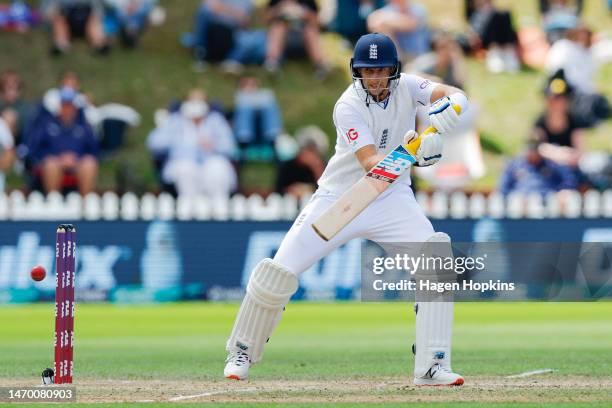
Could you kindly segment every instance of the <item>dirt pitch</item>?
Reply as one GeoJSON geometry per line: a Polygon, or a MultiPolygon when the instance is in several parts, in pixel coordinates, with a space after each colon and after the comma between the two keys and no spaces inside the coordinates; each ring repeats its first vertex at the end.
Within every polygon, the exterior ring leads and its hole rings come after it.
{"type": "MultiPolygon", "coordinates": [[[[239,382],[221,380],[212,382],[141,380],[80,380],[76,382],[78,403],[176,402],[197,403],[216,402],[302,403],[343,402],[368,403],[400,402],[456,402],[460,401],[481,402],[526,402],[535,403],[612,401],[612,378],[568,377],[557,377],[553,374],[525,378],[483,377],[468,377],[466,385],[459,387],[413,387],[406,379],[390,378],[333,380],[275,381],[254,379],[249,381],[239,382]]],[[[2,381],[2,386],[17,386],[32,385],[30,381],[2,381]]]]}

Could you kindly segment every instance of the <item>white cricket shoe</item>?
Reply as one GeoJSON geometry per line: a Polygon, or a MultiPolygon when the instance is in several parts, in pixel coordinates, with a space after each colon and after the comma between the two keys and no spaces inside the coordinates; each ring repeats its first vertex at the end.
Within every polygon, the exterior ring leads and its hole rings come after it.
{"type": "Polygon", "coordinates": [[[447,368],[437,363],[435,363],[423,377],[414,378],[414,384],[418,386],[459,386],[464,384],[464,380],[462,376],[453,372],[447,368]]]}
{"type": "Polygon", "coordinates": [[[249,355],[241,351],[237,351],[229,354],[226,360],[226,365],[224,371],[224,376],[229,379],[239,380],[243,380],[248,377],[248,373],[251,363],[249,355]]]}

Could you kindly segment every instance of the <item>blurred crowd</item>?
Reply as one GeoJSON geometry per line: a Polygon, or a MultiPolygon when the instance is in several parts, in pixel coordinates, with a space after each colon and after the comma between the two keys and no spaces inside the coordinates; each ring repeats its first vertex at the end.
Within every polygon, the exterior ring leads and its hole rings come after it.
{"type": "Polygon", "coordinates": [[[39,101],[31,102],[24,99],[23,94],[25,85],[19,73],[9,70],[0,74],[0,191],[4,186],[4,171],[12,168],[24,177],[24,182],[30,190],[41,190],[45,192],[75,190],[85,194],[95,189],[100,159],[108,153],[120,148],[128,128],[140,124],[140,115],[131,107],[114,103],[96,105],[92,96],[82,90],[80,78],[74,71],[63,71],[55,87],[46,91],[39,101]]]}
{"type": "Polygon", "coordinates": [[[0,30],[25,33],[32,27],[43,24],[50,33],[50,51],[52,55],[59,56],[69,52],[73,41],[77,39],[85,39],[91,47],[93,54],[104,55],[109,52],[111,43],[116,39],[124,46],[132,48],[136,46],[141,35],[148,25],[161,25],[165,19],[165,10],[157,5],[158,0],[42,0],[38,1],[12,0],[0,5],[0,30]]]}
{"type": "Polygon", "coordinates": [[[276,163],[277,175],[276,187],[278,192],[299,197],[313,193],[316,181],[322,173],[329,145],[327,135],[316,126],[308,126],[298,129],[294,138],[284,133],[283,128],[282,114],[274,93],[271,89],[261,87],[258,78],[251,76],[241,76],[234,97],[233,110],[224,110],[220,104],[209,100],[204,90],[195,88],[190,91],[184,100],[173,103],[166,109],[160,109],[156,114],[156,127],[147,138],[147,145],[153,157],[158,178],[164,190],[174,195],[187,196],[204,195],[214,197],[227,197],[239,188],[238,171],[246,164],[252,162],[276,163]]]}
{"type": "MultiPolygon", "coordinates": [[[[323,82],[332,70],[331,57],[325,54],[321,32],[333,32],[341,36],[348,49],[365,32],[387,33],[397,44],[405,72],[415,73],[464,89],[467,81],[466,58],[474,58],[492,73],[515,73],[526,68],[542,70],[548,78],[542,88],[542,110],[525,138],[523,152],[508,162],[500,178],[498,189],[505,194],[517,191],[526,193],[612,187],[610,152],[590,152],[584,130],[597,126],[611,115],[609,102],[594,83],[599,66],[612,60],[610,41],[593,33],[581,18],[583,0],[539,0],[540,25],[518,28],[512,12],[498,7],[494,0],[464,0],[465,32],[450,32],[431,26],[426,5],[416,0],[201,0],[179,41],[190,52],[193,68],[200,73],[213,63],[237,78],[232,107],[223,106],[204,89],[194,88],[155,112],[155,124],[146,141],[160,189],[181,196],[225,196],[245,190],[240,181],[242,169],[251,162],[273,163],[276,173],[275,191],[300,197],[313,193],[329,152],[329,141],[335,137],[305,123],[292,137],[285,132],[282,109],[272,88],[263,87],[254,70],[280,76],[284,60],[297,58],[311,61],[313,77],[323,82]]],[[[4,175],[11,169],[22,175],[29,190],[90,192],[96,190],[100,163],[121,147],[130,127],[139,125],[140,115],[131,107],[115,103],[97,104],[74,71],[65,71],[54,86],[35,102],[23,99],[25,85],[19,72],[8,70],[0,75],[0,192],[4,189],[4,175]]],[[[50,32],[49,54],[59,58],[70,52],[73,41],[84,39],[94,55],[106,55],[118,44],[134,49],[149,26],[164,24],[165,12],[156,0],[46,0],[40,1],[0,1],[0,30],[24,33],[39,24],[50,32]]],[[[443,160],[436,166],[416,170],[417,176],[435,189],[460,190],[486,173],[477,121],[481,108],[475,102],[453,134],[446,137],[443,160]]],[[[418,121],[422,129],[428,122],[422,112],[418,121]]]]}

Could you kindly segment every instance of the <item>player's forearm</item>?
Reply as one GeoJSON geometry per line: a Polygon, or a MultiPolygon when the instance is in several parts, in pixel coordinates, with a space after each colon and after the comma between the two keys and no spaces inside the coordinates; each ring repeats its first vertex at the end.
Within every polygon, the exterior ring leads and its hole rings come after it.
{"type": "Polygon", "coordinates": [[[381,161],[385,156],[386,155],[377,154],[375,155],[370,157],[363,162],[361,162],[361,163],[363,167],[366,171],[369,171],[381,161]]]}
{"type": "Polygon", "coordinates": [[[361,165],[365,171],[369,171],[385,157],[386,155],[378,154],[374,145],[368,145],[354,152],[361,165]]]}

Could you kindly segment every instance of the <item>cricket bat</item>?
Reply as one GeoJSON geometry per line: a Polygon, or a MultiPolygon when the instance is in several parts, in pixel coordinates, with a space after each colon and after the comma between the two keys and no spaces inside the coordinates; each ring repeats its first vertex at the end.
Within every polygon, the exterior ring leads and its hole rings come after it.
{"type": "MultiPolygon", "coordinates": [[[[312,227],[318,235],[326,241],[330,240],[381,194],[400,176],[405,173],[416,160],[415,156],[421,142],[420,137],[405,145],[400,145],[392,151],[377,164],[362,178],[348,190],[313,223],[312,227]]],[[[430,127],[423,133],[436,132],[435,128],[430,127]]]]}

